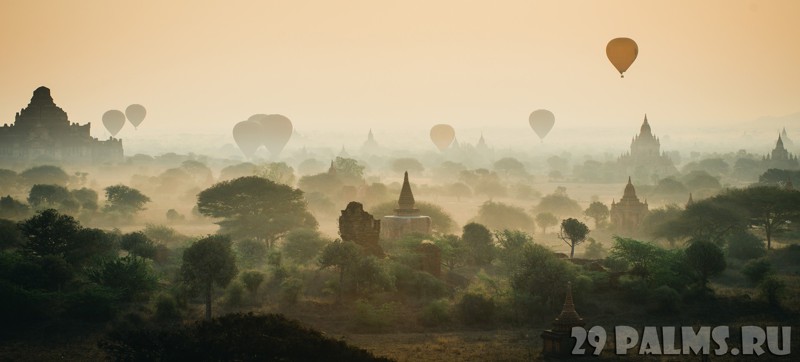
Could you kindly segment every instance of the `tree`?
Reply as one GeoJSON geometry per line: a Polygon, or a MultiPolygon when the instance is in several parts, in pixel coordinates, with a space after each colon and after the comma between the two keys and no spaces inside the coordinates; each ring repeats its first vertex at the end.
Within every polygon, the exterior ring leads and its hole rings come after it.
{"type": "Polygon", "coordinates": [[[771,249],[771,241],[774,234],[788,227],[791,220],[800,221],[800,191],[788,190],[781,188],[766,186],[757,186],[748,188],[731,190],[723,196],[728,198],[748,211],[749,224],[764,231],[767,243],[767,250],[771,249]]]}
{"type": "Polygon", "coordinates": [[[0,251],[17,248],[23,244],[24,240],[20,231],[15,222],[8,220],[0,218],[0,251]]]}
{"type": "Polygon", "coordinates": [[[181,273],[183,281],[191,287],[193,291],[202,293],[205,298],[206,309],[205,314],[207,321],[212,317],[212,295],[214,285],[223,288],[227,286],[237,273],[235,258],[231,249],[231,240],[225,235],[211,235],[196,242],[184,251],[182,260],[181,273]]]}
{"type": "Polygon", "coordinates": [[[588,227],[584,224],[576,219],[570,218],[561,221],[561,230],[557,237],[563,240],[566,244],[570,246],[570,258],[573,258],[575,247],[586,240],[586,237],[589,232],[588,227]]]}
{"type": "Polygon", "coordinates": [[[16,200],[10,196],[0,197],[0,218],[4,219],[15,220],[21,220],[29,215],[30,210],[28,206],[16,200]]]}
{"type": "Polygon", "coordinates": [[[656,228],[654,235],[656,237],[677,240],[683,238],[698,240],[707,240],[721,245],[728,236],[747,227],[747,211],[737,204],[719,195],[714,197],[702,200],[687,206],[678,218],[663,223],[656,228]]]}
{"type": "Polygon", "coordinates": [[[573,281],[577,274],[574,267],[567,262],[558,258],[552,251],[543,246],[535,244],[530,244],[525,246],[521,254],[519,263],[510,278],[514,298],[522,308],[523,316],[528,317],[550,315],[559,308],[564,299],[565,287],[569,281],[573,281]]]}
{"type": "Polygon", "coordinates": [[[267,179],[254,176],[249,176],[221,182],[199,193],[197,205],[200,213],[207,216],[224,219],[216,224],[220,226],[220,233],[228,234],[237,239],[244,238],[254,238],[266,242],[269,247],[278,239],[290,230],[300,227],[316,229],[317,223],[313,216],[308,212],[303,192],[286,185],[276,183],[267,179]]]}
{"type": "Polygon", "coordinates": [[[222,169],[219,177],[220,181],[229,180],[241,177],[252,176],[256,174],[257,167],[254,163],[246,162],[228,166],[222,169]]]}
{"type": "Polygon", "coordinates": [[[566,188],[562,187],[558,187],[553,194],[544,196],[534,210],[538,213],[547,212],[560,217],[579,215],[582,210],[578,203],[566,194],[566,188]]]}
{"type": "Polygon", "coordinates": [[[505,157],[495,162],[493,165],[494,170],[498,172],[507,176],[525,178],[530,177],[525,167],[521,162],[516,159],[512,157],[505,157]]]}
{"type": "Polygon", "coordinates": [[[62,256],[73,247],[72,242],[75,236],[81,228],[80,224],[72,216],[59,214],[55,209],[48,209],[40,212],[19,224],[20,231],[27,240],[23,245],[23,251],[28,254],[37,257],[41,257],[49,255],[55,255],[62,256]]]}
{"type": "Polygon", "coordinates": [[[318,261],[321,268],[336,267],[339,272],[339,290],[338,297],[341,298],[341,293],[344,287],[344,275],[356,266],[362,254],[359,246],[351,241],[342,241],[338,239],[330,243],[323,249],[318,261]]]}
{"type": "Polygon", "coordinates": [[[602,227],[606,222],[609,216],[609,210],[607,206],[601,202],[597,201],[593,201],[589,206],[584,212],[585,215],[593,219],[595,223],[595,227],[598,228],[602,227]]]}
{"type": "Polygon", "coordinates": [[[536,222],[542,230],[542,233],[545,234],[548,227],[555,226],[558,222],[557,217],[551,213],[547,212],[542,212],[536,215],[536,222]]]}
{"type": "Polygon", "coordinates": [[[145,299],[156,287],[157,279],[151,272],[149,267],[144,260],[128,256],[119,258],[106,260],[96,267],[88,270],[87,273],[89,280],[101,286],[109,288],[117,292],[124,301],[131,301],[141,299],[145,299]]]}
{"type": "Polygon", "coordinates": [[[745,260],[756,259],[766,255],[767,250],[764,241],[747,231],[740,231],[730,236],[727,241],[727,253],[729,257],[735,258],[741,260],[745,260]]]}
{"type": "Polygon", "coordinates": [[[787,170],[770,168],[758,177],[758,184],[762,186],[767,186],[784,187],[788,181],[791,181],[793,185],[800,185],[800,170],[787,170]]]}
{"type": "Polygon", "coordinates": [[[535,228],[534,222],[531,216],[526,213],[522,208],[498,202],[486,201],[480,207],[474,221],[487,227],[494,230],[499,230],[506,229],[533,232],[535,228]]]}
{"type": "Polygon", "coordinates": [[[65,187],[57,185],[41,184],[35,184],[30,190],[28,198],[28,203],[35,209],[57,208],[63,212],[74,213],[78,211],[79,206],[78,202],[74,199],[70,193],[65,187]]]}
{"type": "Polygon", "coordinates": [[[315,258],[319,254],[323,247],[332,241],[322,236],[318,231],[310,229],[294,229],[286,235],[282,246],[282,250],[285,255],[299,263],[304,264],[315,258]]]}
{"type": "Polygon", "coordinates": [[[495,239],[497,240],[498,250],[498,258],[505,264],[506,268],[514,268],[519,263],[525,246],[533,244],[533,239],[531,236],[524,232],[516,230],[504,230],[495,233],[495,239]]]}
{"type": "Polygon", "coordinates": [[[273,162],[262,166],[257,169],[256,175],[267,179],[279,184],[289,185],[290,186],[294,184],[295,180],[294,169],[284,162],[273,162]]]}
{"type": "Polygon", "coordinates": [[[655,237],[665,237],[669,243],[673,247],[678,236],[672,233],[663,233],[659,232],[664,228],[665,224],[674,222],[681,217],[683,210],[675,204],[669,204],[663,207],[650,210],[646,215],[642,223],[642,228],[646,234],[655,237]]]}
{"type": "Polygon", "coordinates": [[[468,252],[465,244],[458,235],[447,234],[437,238],[434,241],[435,245],[440,248],[442,264],[450,271],[452,271],[466,262],[468,252]]]}
{"type": "Polygon", "coordinates": [[[240,278],[245,287],[251,294],[255,294],[264,279],[264,274],[258,271],[248,271],[241,274],[240,278]]]}
{"type": "Polygon", "coordinates": [[[337,173],[345,183],[350,184],[354,183],[359,184],[363,181],[363,175],[365,167],[359,164],[357,160],[349,158],[336,157],[334,164],[334,168],[337,173]]]}
{"type": "Polygon", "coordinates": [[[110,186],[105,188],[106,200],[106,204],[104,210],[108,212],[117,213],[123,216],[131,216],[144,209],[144,204],[149,202],[152,200],[138,190],[121,184],[119,185],[110,186]]]}
{"type": "Polygon", "coordinates": [[[709,278],[722,272],[725,268],[726,264],[723,251],[718,245],[712,242],[703,240],[695,240],[686,250],[686,257],[688,264],[695,272],[702,288],[706,288],[709,278]]]}
{"type": "Polygon", "coordinates": [[[66,186],[69,180],[69,176],[60,167],[48,165],[39,166],[28,169],[19,174],[20,178],[28,185],[41,184],[53,184],[61,186],[66,186]]]}
{"type": "Polygon", "coordinates": [[[152,259],[155,257],[157,250],[156,246],[151,239],[146,236],[143,232],[139,231],[130,233],[122,235],[120,242],[120,247],[121,249],[129,252],[129,254],[137,257],[152,259]]]}
{"type": "Polygon", "coordinates": [[[463,227],[462,235],[462,239],[468,250],[472,261],[475,265],[482,266],[489,265],[494,258],[494,246],[491,232],[483,225],[474,222],[468,224],[463,227]]]}

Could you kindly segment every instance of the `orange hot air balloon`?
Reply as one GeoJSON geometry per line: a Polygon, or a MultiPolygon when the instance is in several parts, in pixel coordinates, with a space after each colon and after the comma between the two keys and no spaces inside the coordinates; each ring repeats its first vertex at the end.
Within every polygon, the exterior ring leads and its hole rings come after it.
{"type": "Polygon", "coordinates": [[[430,134],[431,139],[440,151],[444,151],[453,141],[455,137],[455,131],[450,125],[444,124],[437,124],[430,129],[430,134]]]}
{"type": "Polygon", "coordinates": [[[248,121],[260,123],[264,130],[262,143],[270,152],[273,158],[277,157],[288,142],[293,132],[293,126],[290,120],[285,116],[278,114],[272,114],[268,115],[262,114],[257,114],[250,117],[248,121]]]}
{"type": "Polygon", "coordinates": [[[141,105],[137,104],[133,104],[126,107],[125,114],[129,122],[136,128],[141,124],[144,119],[146,115],[146,109],[141,105]]]}
{"type": "Polygon", "coordinates": [[[253,121],[243,121],[236,124],[233,129],[233,136],[235,141],[240,149],[247,158],[252,158],[256,150],[262,145],[262,141],[264,137],[264,129],[260,123],[253,121]]]}
{"type": "Polygon", "coordinates": [[[540,109],[535,111],[530,114],[529,119],[529,123],[531,127],[543,142],[543,138],[550,132],[554,125],[555,119],[554,114],[549,111],[544,109],[540,109]]]}
{"type": "Polygon", "coordinates": [[[102,121],[106,129],[110,132],[112,136],[116,136],[117,133],[121,130],[125,123],[125,114],[118,110],[109,110],[102,115],[102,121]]]}
{"type": "Polygon", "coordinates": [[[619,72],[622,78],[624,78],[624,74],[636,59],[638,54],[638,46],[635,41],[629,38],[615,38],[608,42],[606,49],[607,57],[612,64],[619,72]]]}

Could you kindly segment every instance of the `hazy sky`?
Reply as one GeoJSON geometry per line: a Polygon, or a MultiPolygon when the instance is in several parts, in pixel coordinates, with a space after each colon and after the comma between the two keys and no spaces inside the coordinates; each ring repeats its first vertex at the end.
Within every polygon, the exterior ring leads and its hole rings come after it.
{"type": "Polygon", "coordinates": [[[770,115],[778,116],[800,112],[800,1],[695,1],[471,1],[467,0],[343,1],[213,1],[3,0],[0,6],[0,123],[13,122],[13,114],[28,103],[33,90],[41,84],[50,87],[57,103],[68,112],[72,121],[93,122],[93,135],[100,136],[100,116],[108,109],[123,109],[130,103],[143,103],[150,113],[139,131],[151,136],[192,127],[196,132],[229,132],[234,124],[255,113],[281,113],[291,118],[298,130],[350,130],[362,136],[367,130],[426,129],[436,123],[449,123],[457,128],[497,127],[528,129],[527,114],[542,107],[556,114],[556,127],[607,126],[632,137],[646,111],[658,129],[739,123],[770,115]],[[607,40],[621,36],[633,38],[639,45],[639,57],[622,80],[605,57],[607,40]]]}

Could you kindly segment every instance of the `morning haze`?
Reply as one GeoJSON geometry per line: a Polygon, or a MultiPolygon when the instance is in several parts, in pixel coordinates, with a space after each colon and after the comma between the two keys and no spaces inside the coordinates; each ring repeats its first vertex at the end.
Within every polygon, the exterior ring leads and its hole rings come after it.
{"type": "MultiPolygon", "coordinates": [[[[719,361],[753,351],[749,326],[765,329],[767,357],[782,358],[800,346],[798,335],[773,328],[800,326],[800,161],[800,21],[799,1],[420,1],[7,1],[0,8],[0,303],[0,360],[270,360],[423,361],[544,360],[574,357],[584,336],[608,335],[608,343],[585,342],[604,359],[667,353],[669,343],[653,347],[647,327],[696,327],[730,332],[729,349],[715,349],[719,361]],[[621,324],[642,335],[642,343],[627,344],[611,332],[621,324]]],[[[678,336],[675,358],[690,354],[693,342],[678,336]]]]}

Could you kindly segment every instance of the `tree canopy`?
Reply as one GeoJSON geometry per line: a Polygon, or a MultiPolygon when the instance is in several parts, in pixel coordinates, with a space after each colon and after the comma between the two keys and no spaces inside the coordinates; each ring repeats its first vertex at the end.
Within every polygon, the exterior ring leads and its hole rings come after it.
{"type": "Polygon", "coordinates": [[[198,194],[197,206],[200,213],[207,216],[224,219],[218,222],[221,233],[228,234],[237,239],[244,238],[253,238],[266,241],[270,245],[276,240],[292,229],[302,227],[316,229],[317,223],[315,219],[308,211],[302,191],[283,184],[279,184],[264,178],[253,176],[248,176],[218,183],[198,194]]]}
{"type": "Polygon", "coordinates": [[[182,280],[195,291],[204,294],[206,305],[206,320],[211,318],[212,293],[214,285],[221,287],[227,286],[238,273],[234,255],[231,248],[231,240],[225,235],[211,235],[192,244],[183,254],[181,269],[182,280]]]}

